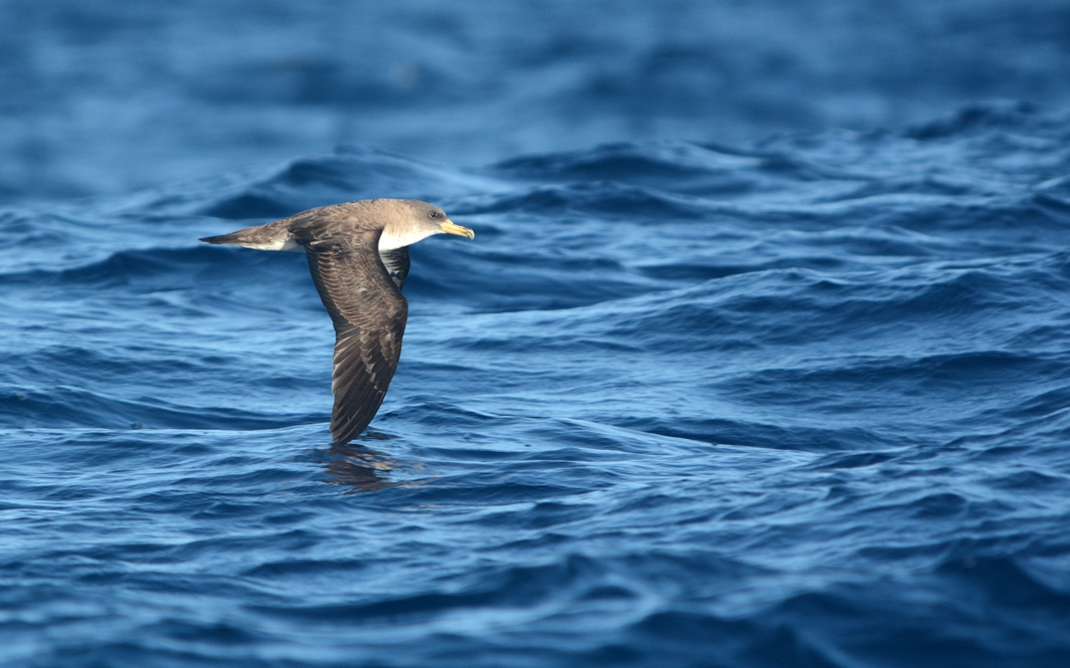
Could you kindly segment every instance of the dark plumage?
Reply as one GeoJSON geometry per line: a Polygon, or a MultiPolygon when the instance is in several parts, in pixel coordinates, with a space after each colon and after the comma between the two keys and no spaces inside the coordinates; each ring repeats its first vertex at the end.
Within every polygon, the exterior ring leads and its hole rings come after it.
{"type": "Polygon", "coordinates": [[[330,430],[335,443],[345,443],[357,437],[371,421],[383,400],[398,363],[407,317],[407,302],[401,292],[409,269],[408,246],[432,234],[446,233],[474,238],[473,230],[452,223],[439,208],[418,200],[377,199],[344,203],[312,209],[278,221],[200,240],[208,243],[240,246],[262,250],[305,252],[319,296],[333,321],[336,335],[333,363],[332,386],[334,401],[330,430]]]}

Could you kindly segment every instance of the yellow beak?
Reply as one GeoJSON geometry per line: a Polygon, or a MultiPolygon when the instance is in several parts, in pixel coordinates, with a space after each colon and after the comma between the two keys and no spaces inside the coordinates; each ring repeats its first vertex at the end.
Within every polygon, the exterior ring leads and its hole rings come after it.
{"type": "Polygon", "coordinates": [[[474,239],[475,235],[474,231],[469,228],[455,224],[450,220],[448,219],[439,225],[443,232],[454,235],[467,237],[469,239],[474,239]]]}

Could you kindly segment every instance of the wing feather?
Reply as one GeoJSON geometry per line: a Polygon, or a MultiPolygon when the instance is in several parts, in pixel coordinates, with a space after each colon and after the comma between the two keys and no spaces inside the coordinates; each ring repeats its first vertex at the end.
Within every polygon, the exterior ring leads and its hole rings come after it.
{"type": "Polygon", "coordinates": [[[339,237],[329,228],[306,227],[294,236],[305,247],[311,273],[322,301],[334,324],[336,339],[333,362],[332,387],[334,398],[331,426],[332,437],[336,443],[345,443],[357,437],[372,420],[383,400],[400,358],[402,339],[407,319],[407,302],[377,252],[379,230],[339,237]]]}
{"type": "Polygon", "coordinates": [[[380,251],[380,257],[389,275],[399,289],[403,289],[405,281],[409,272],[410,264],[408,247],[402,247],[388,251],[380,251]]]}

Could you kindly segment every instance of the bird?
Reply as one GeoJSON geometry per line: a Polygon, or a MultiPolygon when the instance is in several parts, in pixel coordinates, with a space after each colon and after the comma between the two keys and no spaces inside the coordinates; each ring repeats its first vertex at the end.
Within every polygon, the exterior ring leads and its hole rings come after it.
{"type": "Polygon", "coordinates": [[[401,292],[411,266],[407,247],[427,237],[442,233],[474,239],[474,230],[452,222],[440,208],[421,200],[373,199],[341,203],[310,209],[281,220],[199,240],[208,244],[228,245],[268,251],[304,252],[318,293],[333,323],[336,337],[333,356],[332,391],[334,398],[330,430],[334,444],[345,444],[359,436],[377,413],[397,368],[408,312],[407,301],[401,292]]]}

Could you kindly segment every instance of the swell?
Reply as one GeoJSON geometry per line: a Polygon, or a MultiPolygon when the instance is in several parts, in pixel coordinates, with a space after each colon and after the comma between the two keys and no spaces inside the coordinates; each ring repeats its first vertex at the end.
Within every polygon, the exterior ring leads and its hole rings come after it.
{"type": "Polygon", "coordinates": [[[916,665],[934,657],[948,665],[1063,665],[1067,656],[1066,494],[1068,279],[1065,121],[1007,110],[967,114],[928,129],[783,137],[739,148],[682,142],[632,143],[523,157],[468,171],[359,149],[295,160],[258,175],[85,206],[75,212],[9,211],[0,222],[17,252],[0,262],[5,349],[0,356],[0,426],[4,427],[3,511],[11,527],[0,558],[8,616],[2,632],[17,640],[54,634],[48,648],[8,643],[2,657],[41,664],[241,663],[449,665],[476,655],[483,663],[695,665],[916,665]],[[202,247],[194,239],[333,201],[383,194],[426,197],[478,232],[474,244],[432,239],[414,249],[406,349],[386,403],[368,433],[347,447],[329,445],[331,329],[300,256],[202,247]]]}

